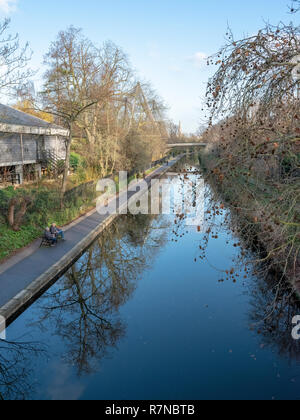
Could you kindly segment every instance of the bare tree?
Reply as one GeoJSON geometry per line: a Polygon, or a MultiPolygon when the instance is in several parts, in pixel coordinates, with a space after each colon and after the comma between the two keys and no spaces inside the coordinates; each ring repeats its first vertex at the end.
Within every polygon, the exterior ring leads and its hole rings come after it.
{"type": "Polygon", "coordinates": [[[61,206],[66,191],[72,141],[75,136],[74,149],[84,157],[91,179],[98,175],[105,176],[115,171],[119,162],[119,170],[122,163],[124,156],[128,156],[129,149],[127,145],[135,142],[132,150],[142,150],[146,152],[138,154],[141,159],[133,154],[129,158],[133,162],[135,156],[138,160],[132,170],[137,166],[141,166],[141,162],[147,166],[151,161],[160,159],[165,151],[165,144],[167,136],[164,124],[164,115],[165,107],[162,101],[156,94],[148,83],[141,83],[136,81],[126,55],[120,48],[111,42],[106,42],[100,49],[83,36],[81,30],[71,27],[66,31],[60,32],[57,39],[51,46],[45,60],[48,69],[45,75],[44,88],[40,95],[43,111],[54,116],[56,122],[65,125],[69,130],[69,136],[66,146],[66,158],[61,193],[61,206]]]}
{"type": "Polygon", "coordinates": [[[126,56],[122,55],[116,46],[106,58],[109,62],[117,56],[119,61],[115,67],[115,73],[110,74],[114,82],[114,94],[104,102],[100,102],[84,112],[76,125],[81,129],[82,137],[75,145],[77,151],[84,156],[92,173],[91,176],[105,176],[118,170],[130,170],[149,167],[150,163],[161,158],[165,151],[165,143],[167,136],[164,126],[164,105],[162,101],[148,84],[142,84],[133,79],[131,70],[127,62],[126,56]],[[121,68],[122,78],[118,76],[121,68]]]}
{"type": "Polygon", "coordinates": [[[261,243],[266,251],[264,262],[273,262],[295,285],[299,280],[299,252],[300,248],[299,235],[300,224],[298,203],[300,190],[299,181],[300,166],[299,155],[300,135],[299,120],[299,100],[300,78],[297,73],[298,59],[300,52],[300,28],[281,24],[275,27],[268,25],[255,36],[236,41],[229,29],[227,35],[227,44],[214,56],[209,59],[209,63],[220,66],[209,83],[207,93],[207,104],[210,110],[210,128],[205,137],[207,141],[212,143],[210,150],[214,157],[209,163],[210,172],[233,207],[245,221],[249,234],[258,233],[261,243]]]}
{"type": "Polygon", "coordinates": [[[268,25],[256,35],[236,41],[230,29],[228,29],[226,45],[214,56],[209,58],[209,64],[218,65],[219,69],[209,83],[207,94],[208,101],[207,105],[211,109],[213,117],[236,115],[237,112],[243,111],[245,115],[258,104],[265,105],[269,110],[271,105],[277,104],[289,98],[294,97],[299,85],[299,78],[295,78],[293,71],[297,65],[294,59],[300,54],[300,28],[292,25],[287,26],[282,24],[276,27],[268,25]]]}
{"type": "Polygon", "coordinates": [[[31,58],[31,52],[28,43],[23,46],[20,45],[19,35],[13,35],[8,33],[10,20],[6,19],[0,23],[0,94],[10,94],[15,89],[20,88],[33,73],[27,66],[31,58]]]}
{"type": "Polygon", "coordinates": [[[75,125],[81,115],[91,107],[102,101],[111,95],[114,87],[110,76],[114,69],[106,64],[100,49],[96,48],[89,40],[83,37],[80,29],[71,27],[67,30],[59,33],[57,39],[51,46],[48,53],[45,58],[45,64],[49,67],[44,77],[45,80],[43,90],[41,93],[44,105],[44,111],[56,116],[57,120],[69,128],[69,137],[66,146],[66,158],[61,193],[63,203],[63,197],[66,190],[70,159],[71,146],[75,125]]]}
{"type": "Polygon", "coordinates": [[[78,150],[86,159],[89,167],[95,174],[104,176],[114,169],[118,152],[119,143],[119,139],[124,136],[124,124],[122,111],[125,105],[125,96],[131,88],[132,82],[132,72],[127,57],[120,48],[111,42],[106,42],[101,50],[103,71],[104,76],[109,89],[106,96],[101,98],[98,102],[82,113],[76,122],[77,129],[79,128],[83,138],[77,145],[78,150]]]}

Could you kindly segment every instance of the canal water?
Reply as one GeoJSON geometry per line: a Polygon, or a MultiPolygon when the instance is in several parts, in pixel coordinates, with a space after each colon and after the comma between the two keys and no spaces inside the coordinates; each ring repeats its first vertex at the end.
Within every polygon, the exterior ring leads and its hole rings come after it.
{"type": "MultiPolygon", "coordinates": [[[[88,399],[133,400],[264,399],[300,399],[300,346],[291,336],[292,318],[300,313],[299,306],[287,290],[276,290],[276,282],[272,275],[265,276],[261,267],[252,263],[258,257],[236,233],[236,222],[221,201],[215,198],[211,187],[205,184],[205,209],[206,221],[203,226],[185,226],[185,215],[122,215],[57,282],[7,329],[7,342],[0,342],[0,391],[2,399],[88,399]]],[[[193,156],[171,171],[183,171],[183,175],[172,174],[172,178],[189,179],[202,178],[201,174],[186,174],[200,169],[197,156],[193,156]]]]}

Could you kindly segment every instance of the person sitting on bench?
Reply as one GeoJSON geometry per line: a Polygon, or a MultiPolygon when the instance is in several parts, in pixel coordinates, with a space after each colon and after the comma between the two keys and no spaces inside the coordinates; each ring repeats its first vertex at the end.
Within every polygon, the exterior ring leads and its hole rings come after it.
{"type": "Polygon", "coordinates": [[[50,233],[56,237],[56,239],[61,238],[63,241],[64,239],[64,233],[62,229],[58,228],[56,224],[54,223],[53,223],[50,228],[50,233]]]}
{"type": "Polygon", "coordinates": [[[56,236],[52,234],[48,226],[45,230],[44,234],[44,238],[52,245],[50,246],[55,246],[57,242],[57,240],[56,236]]]}

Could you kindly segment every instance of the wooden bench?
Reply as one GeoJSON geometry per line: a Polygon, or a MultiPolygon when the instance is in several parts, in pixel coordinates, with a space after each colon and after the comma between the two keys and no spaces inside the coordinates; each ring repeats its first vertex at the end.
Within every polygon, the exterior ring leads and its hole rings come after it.
{"type": "Polygon", "coordinates": [[[49,239],[44,236],[42,239],[40,246],[40,248],[44,246],[47,247],[51,247],[53,244],[52,240],[49,239]]]}

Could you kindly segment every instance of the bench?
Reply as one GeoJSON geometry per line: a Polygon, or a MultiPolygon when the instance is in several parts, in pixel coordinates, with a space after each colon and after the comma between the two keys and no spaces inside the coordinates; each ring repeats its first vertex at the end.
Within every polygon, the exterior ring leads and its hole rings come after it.
{"type": "Polygon", "coordinates": [[[44,246],[47,247],[51,247],[53,243],[52,241],[44,236],[42,239],[40,246],[40,248],[44,246]]]}

